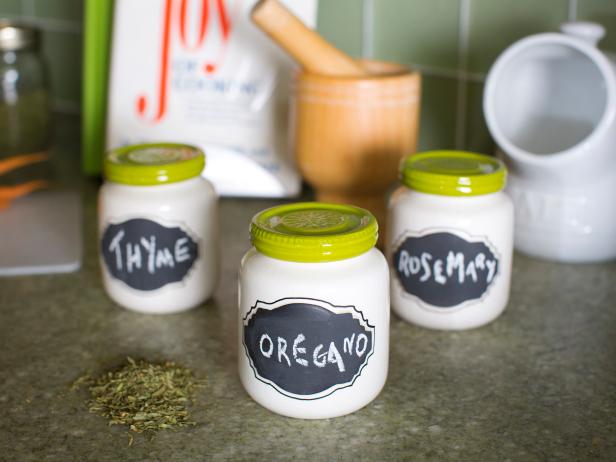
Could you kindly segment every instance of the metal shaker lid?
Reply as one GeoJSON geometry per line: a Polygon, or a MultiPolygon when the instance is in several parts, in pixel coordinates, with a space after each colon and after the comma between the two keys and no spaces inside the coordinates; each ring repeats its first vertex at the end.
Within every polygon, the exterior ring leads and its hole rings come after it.
{"type": "Polygon", "coordinates": [[[19,23],[13,22],[8,20],[0,19],[0,51],[16,51],[35,48],[38,46],[40,33],[37,28],[19,23]]]}

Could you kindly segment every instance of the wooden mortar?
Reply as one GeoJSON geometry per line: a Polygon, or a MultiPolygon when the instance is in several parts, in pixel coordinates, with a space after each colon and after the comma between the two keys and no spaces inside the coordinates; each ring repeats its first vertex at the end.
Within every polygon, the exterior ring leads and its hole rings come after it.
{"type": "Polygon", "coordinates": [[[356,77],[323,75],[303,71],[296,74],[292,111],[292,122],[294,146],[299,168],[303,176],[314,189],[319,201],[353,204],[370,210],[376,217],[381,227],[379,243],[382,243],[386,218],[386,194],[397,180],[400,161],[404,156],[415,152],[418,132],[421,78],[419,73],[397,64],[375,61],[362,61],[362,67],[370,72],[369,76],[356,77]]]}

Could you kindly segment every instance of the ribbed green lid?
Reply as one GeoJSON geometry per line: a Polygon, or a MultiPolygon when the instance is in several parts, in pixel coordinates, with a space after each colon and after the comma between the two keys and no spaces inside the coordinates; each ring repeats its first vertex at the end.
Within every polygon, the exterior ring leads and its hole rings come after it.
{"type": "Polygon", "coordinates": [[[106,178],[110,181],[124,184],[142,186],[166,184],[186,180],[200,175],[205,165],[205,155],[199,148],[189,145],[170,143],[153,143],[128,146],[113,150],[106,154],[103,164],[103,171],[106,178]]]}
{"type": "Polygon", "coordinates": [[[375,246],[378,236],[378,225],[374,216],[369,212],[361,208],[353,206],[310,202],[277,206],[261,212],[252,219],[250,231],[253,244],[258,251],[273,258],[289,261],[302,262],[329,262],[353,257],[366,252],[375,246]]]}
{"type": "Polygon", "coordinates": [[[504,188],[506,181],[506,168],[500,160],[490,156],[460,151],[431,151],[408,156],[402,163],[401,172],[402,182],[409,188],[426,193],[451,196],[471,196],[487,194],[497,192],[504,188]]]}

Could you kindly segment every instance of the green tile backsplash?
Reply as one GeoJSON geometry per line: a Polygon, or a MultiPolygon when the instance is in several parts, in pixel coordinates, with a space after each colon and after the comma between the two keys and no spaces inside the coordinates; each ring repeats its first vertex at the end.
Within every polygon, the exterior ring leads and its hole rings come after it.
{"type": "Polygon", "coordinates": [[[616,0],[578,0],[578,9],[577,13],[580,20],[586,20],[598,22],[606,27],[606,35],[603,40],[599,43],[599,47],[610,51],[616,54],[616,0]]]}
{"type": "Polygon", "coordinates": [[[431,76],[423,76],[422,85],[422,95],[418,149],[422,151],[436,149],[453,149],[455,145],[456,107],[456,91],[457,83],[455,79],[431,76]]]}
{"type": "Polygon", "coordinates": [[[363,24],[363,0],[327,0],[321,2],[318,12],[317,22],[320,33],[329,41],[352,56],[360,57],[362,54],[363,24]]]}
{"type": "Polygon", "coordinates": [[[76,34],[64,32],[44,31],[43,36],[43,53],[50,69],[51,91],[55,98],[62,101],[78,102],[80,100],[81,88],[81,65],[82,43],[79,36],[76,39],[76,34]],[[69,55],[71,59],[67,59],[69,55]]]}
{"type": "Polygon", "coordinates": [[[468,57],[469,70],[476,72],[487,72],[494,61],[504,48],[521,38],[531,34],[558,30],[558,26],[568,18],[568,0],[471,0],[471,6],[469,18],[468,57]]]}
{"type": "Polygon", "coordinates": [[[374,56],[379,59],[394,61],[404,63],[418,63],[439,68],[456,69],[458,65],[459,0],[374,0],[374,56]]]}
{"type": "Polygon", "coordinates": [[[21,13],[21,0],[0,0],[0,16],[5,15],[17,15],[21,13]]]}
{"type": "Polygon", "coordinates": [[[39,17],[69,20],[81,22],[83,14],[83,5],[85,0],[30,0],[34,7],[34,14],[39,17]]]}
{"type": "MultiPolygon", "coordinates": [[[[576,19],[600,22],[606,27],[607,35],[600,44],[602,48],[616,52],[616,0],[319,0],[318,29],[324,37],[351,55],[358,56],[367,53],[376,58],[395,61],[419,68],[424,75],[419,149],[460,148],[483,152],[494,152],[494,144],[486,127],[482,109],[483,80],[494,60],[509,44],[527,35],[557,29],[560,23],[569,19],[576,19]]],[[[33,23],[43,29],[45,42],[43,50],[51,68],[52,91],[59,109],[76,111],[79,106],[81,73],[81,22],[84,0],[0,0],[0,15],[33,23]]]]}
{"type": "Polygon", "coordinates": [[[495,145],[489,133],[485,120],[483,109],[483,95],[484,87],[483,83],[470,81],[466,83],[467,96],[466,103],[466,123],[464,129],[464,148],[470,151],[489,154],[494,153],[495,145]]]}

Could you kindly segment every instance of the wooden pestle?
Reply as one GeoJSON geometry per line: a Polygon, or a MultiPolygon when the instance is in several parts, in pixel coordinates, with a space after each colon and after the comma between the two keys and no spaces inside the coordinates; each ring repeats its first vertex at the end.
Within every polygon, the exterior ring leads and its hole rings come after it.
{"type": "Polygon", "coordinates": [[[254,23],[267,34],[280,46],[288,52],[306,71],[315,74],[331,76],[362,77],[371,75],[360,63],[336,48],[308,27],[277,0],[260,0],[253,8],[251,16],[254,23]]]}

